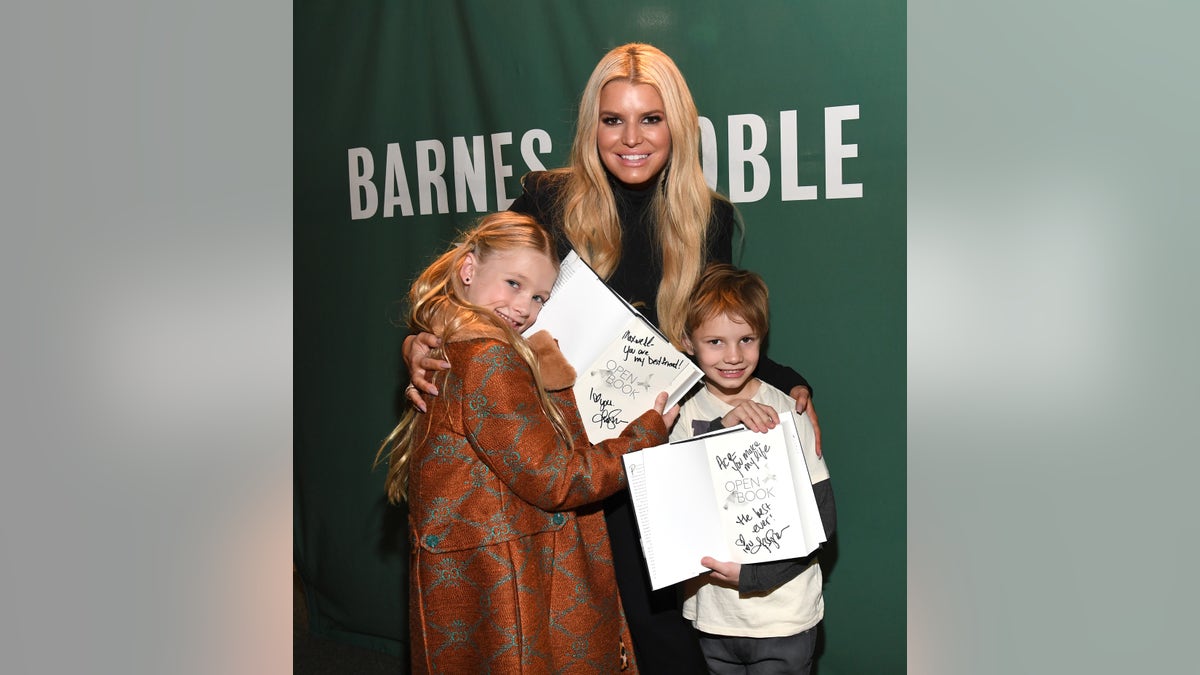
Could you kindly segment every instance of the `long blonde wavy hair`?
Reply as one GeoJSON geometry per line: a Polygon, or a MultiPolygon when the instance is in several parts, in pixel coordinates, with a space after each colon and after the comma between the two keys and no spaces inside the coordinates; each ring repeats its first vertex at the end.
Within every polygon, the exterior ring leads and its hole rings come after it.
{"type": "MultiPolygon", "coordinates": [[[[474,229],[464,234],[417,277],[408,293],[408,327],[414,332],[429,332],[441,338],[443,344],[450,342],[458,331],[472,323],[484,322],[501,330],[507,341],[531,369],[542,409],[563,441],[569,443],[571,438],[564,414],[544,390],[538,364],[527,342],[489,309],[470,303],[466,298],[466,289],[458,273],[468,253],[473,253],[481,265],[494,253],[519,249],[533,249],[545,255],[557,270],[559,263],[553,241],[544,228],[530,216],[513,212],[500,212],[484,216],[474,229]]],[[[397,503],[407,498],[407,481],[413,452],[424,440],[419,431],[429,432],[425,416],[410,406],[377,451],[376,467],[386,458],[388,468],[385,485],[389,501],[397,503]]],[[[447,371],[439,371],[431,377],[439,387],[447,376],[447,371]]],[[[430,355],[437,358],[440,348],[430,355]]]]}
{"type": "Polygon", "coordinates": [[[715,193],[706,185],[700,160],[700,131],[697,108],[682,74],[669,56],[649,44],[631,43],[613,49],[602,58],[593,71],[582,94],[569,166],[555,171],[568,176],[560,201],[564,230],[576,251],[606,280],[619,264],[621,253],[621,232],[614,196],[596,146],[600,92],[609,82],[620,81],[653,86],[663,99],[666,119],[671,138],[671,153],[655,185],[652,206],[656,231],[652,235],[662,253],[663,273],[658,290],[657,311],[660,328],[678,347],[690,289],[695,285],[707,260],[707,232],[715,193]]]}

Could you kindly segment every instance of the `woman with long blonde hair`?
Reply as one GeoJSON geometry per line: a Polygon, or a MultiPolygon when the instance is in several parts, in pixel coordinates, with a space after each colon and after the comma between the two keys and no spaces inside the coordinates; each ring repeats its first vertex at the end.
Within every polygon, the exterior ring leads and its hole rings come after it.
{"type": "MultiPolygon", "coordinates": [[[[620,295],[640,309],[678,347],[681,343],[689,296],[708,262],[731,263],[737,218],[733,204],[707,186],[700,161],[700,128],[697,108],[683,75],[670,57],[649,44],[631,43],[610,50],[596,65],[582,93],[569,165],[556,170],[530,173],[523,179],[523,192],[509,209],[532,215],[551,230],[560,257],[573,248],[620,295]]],[[[707,672],[690,625],[682,618],[672,589],[651,592],[643,567],[629,495],[621,493],[608,500],[605,506],[621,592],[641,667],[650,672],[707,672]]],[[[423,394],[437,395],[425,375],[446,365],[428,351],[438,343],[431,334],[419,334],[405,340],[405,357],[413,382],[406,395],[416,408],[425,409],[423,394]]],[[[819,454],[820,436],[809,383],[795,371],[763,357],[758,368],[759,377],[795,398],[797,412],[807,411],[815,429],[819,454]]]]}
{"type": "Polygon", "coordinates": [[[434,375],[441,391],[423,415],[410,409],[379,449],[377,461],[387,461],[386,491],[391,502],[408,501],[410,543],[410,645],[414,673],[637,671],[617,591],[605,522],[598,502],[626,486],[621,455],[664,443],[678,409],[663,413],[666,394],[660,395],[655,408],[640,415],[616,438],[589,446],[571,388],[576,374],[544,330],[525,340],[520,333],[535,321],[558,275],[558,258],[549,234],[528,215],[507,212],[490,215],[432,263],[411,286],[409,328],[439,336],[441,356],[453,366],[434,375]]]}

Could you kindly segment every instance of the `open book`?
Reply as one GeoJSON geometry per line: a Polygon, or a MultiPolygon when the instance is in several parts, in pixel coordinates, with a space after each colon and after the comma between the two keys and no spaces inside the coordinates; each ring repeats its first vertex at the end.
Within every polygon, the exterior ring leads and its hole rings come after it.
{"type": "Polygon", "coordinates": [[[523,334],[527,336],[544,329],[558,340],[560,350],[578,373],[574,392],[589,439],[593,443],[618,436],[627,424],[650,408],[661,391],[668,391],[668,408],[676,404],[702,376],[702,372],[641,314],[607,286],[573,250],[561,263],[560,272],[549,299],[535,322],[523,334]]]}
{"type": "Polygon", "coordinates": [[[706,555],[726,562],[757,563],[806,556],[827,540],[811,485],[830,476],[822,460],[801,445],[795,412],[780,415],[781,423],[767,433],[754,433],[740,426],[624,455],[642,546],[653,590],[708,572],[699,562],[706,555]]]}

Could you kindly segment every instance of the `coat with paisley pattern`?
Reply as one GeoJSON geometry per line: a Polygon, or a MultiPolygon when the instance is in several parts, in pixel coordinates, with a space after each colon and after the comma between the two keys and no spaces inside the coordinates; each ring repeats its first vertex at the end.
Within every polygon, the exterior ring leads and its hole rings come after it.
{"type": "Polygon", "coordinates": [[[659,414],[651,410],[631,422],[620,437],[589,446],[571,389],[576,374],[545,332],[531,337],[545,386],[565,414],[573,434],[573,445],[564,444],[539,406],[530,369],[496,329],[475,327],[458,333],[443,349],[452,366],[416,432],[421,442],[412,455],[407,489],[410,512],[410,630],[413,673],[587,673],[636,672],[630,639],[615,582],[606,526],[599,501],[626,486],[621,456],[627,452],[667,442],[667,431],[659,414]]]}

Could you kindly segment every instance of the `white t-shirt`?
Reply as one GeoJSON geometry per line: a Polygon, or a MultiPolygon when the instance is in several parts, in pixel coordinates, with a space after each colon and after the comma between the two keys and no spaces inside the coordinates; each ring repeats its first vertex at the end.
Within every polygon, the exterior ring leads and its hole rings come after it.
{"type": "MultiPolygon", "coordinates": [[[[808,568],[797,577],[770,592],[742,595],[737,590],[711,581],[707,574],[684,582],[685,598],[682,614],[699,630],[716,635],[751,637],[780,637],[793,635],[813,627],[823,618],[822,574],[815,558],[808,568]]],[[[704,387],[688,399],[681,408],[680,415],[670,435],[672,441],[690,438],[695,435],[711,421],[727,414],[733,407],[722,401],[704,387]]],[[[815,433],[807,415],[797,415],[797,428],[814,483],[829,477],[823,461],[815,455],[815,433]]],[[[772,407],[781,412],[794,410],[795,401],[780,390],[762,381],[752,400],[772,407]]]]}

